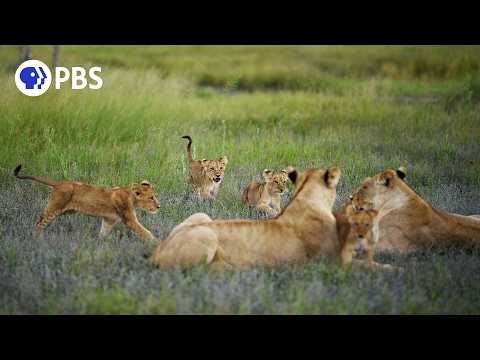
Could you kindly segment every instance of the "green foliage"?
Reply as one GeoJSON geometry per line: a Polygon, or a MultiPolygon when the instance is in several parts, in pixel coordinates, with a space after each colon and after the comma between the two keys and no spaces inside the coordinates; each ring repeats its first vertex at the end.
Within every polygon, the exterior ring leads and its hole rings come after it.
{"type": "MultiPolygon", "coordinates": [[[[188,271],[151,269],[140,255],[155,246],[142,243],[121,226],[108,240],[98,239],[99,220],[79,215],[61,217],[39,238],[31,232],[36,219],[45,205],[49,190],[36,183],[15,181],[11,173],[16,165],[22,163],[26,173],[58,179],[73,179],[100,185],[124,185],[146,179],[153,183],[163,206],[158,217],[139,213],[139,219],[161,239],[186,216],[201,210],[216,218],[255,217],[240,202],[241,188],[254,179],[259,179],[262,169],[294,165],[301,170],[337,164],[343,171],[336,206],[340,205],[364,178],[388,167],[407,166],[409,184],[434,204],[445,210],[468,214],[480,212],[479,113],[480,83],[478,75],[479,47],[352,46],[282,47],[99,47],[61,46],[61,65],[102,65],[103,89],[95,91],[52,90],[37,98],[28,98],[18,92],[12,80],[18,57],[17,47],[0,47],[0,194],[0,313],[92,313],[96,314],[193,313],[234,314],[303,313],[479,313],[478,253],[455,251],[445,254],[428,253],[405,256],[397,254],[378,254],[378,260],[406,267],[404,275],[341,268],[316,259],[304,266],[282,266],[275,270],[262,268],[216,274],[204,266],[188,271]],[[195,157],[214,158],[227,154],[229,162],[218,200],[210,205],[192,200],[186,178],[185,134],[192,135],[195,157]]],[[[33,56],[49,63],[51,47],[33,46],[33,56]]]]}

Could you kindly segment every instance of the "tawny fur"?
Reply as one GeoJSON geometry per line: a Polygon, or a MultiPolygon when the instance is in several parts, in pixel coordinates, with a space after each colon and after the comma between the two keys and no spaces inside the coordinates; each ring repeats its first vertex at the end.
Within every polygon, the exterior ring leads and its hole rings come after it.
{"type": "Polygon", "coordinates": [[[422,248],[459,246],[464,247],[480,244],[480,220],[476,215],[466,216],[449,213],[435,208],[429,203],[423,199],[404,182],[405,172],[402,168],[398,170],[388,170],[380,173],[371,178],[366,178],[362,184],[355,192],[352,197],[352,204],[357,208],[373,208],[378,210],[377,220],[379,229],[374,230],[374,237],[379,238],[377,248],[383,250],[408,251],[422,248]]]}
{"type": "Polygon", "coordinates": [[[226,156],[224,156],[217,160],[194,160],[191,149],[192,141],[191,137],[186,135],[186,136],[181,137],[188,140],[187,149],[187,155],[189,167],[189,180],[195,193],[202,199],[216,199],[220,185],[224,178],[225,170],[228,160],[226,156]]]}
{"type": "Polygon", "coordinates": [[[203,262],[217,268],[246,268],[257,265],[274,266],[284,263],[303,263],[312,257],[321,255],[331,259],[339,259],[340,248],[337,236],[336,225],[332,210],[336,195],[336,188],[340,175],[340,170],[334,165],[327,170],[313,169],[300,175],[293,169],[288,176],[296,186],[292,201],[276,218],[261,220],[212,220],[205,214],[194,214],[176,227],[172,232],[157,248],[148,261],[162,268],[177,267],[187,268],[203,262]]]}
{"type": "Polygon", "coordinates": [[[375,244],[372,231],[375,218],[378,214],[376,210],[368,209],[370,210],[356,211],[350,204],[346,209],[346,217],[349,224],[349,230],[345,237],[340,239],[341,245],[341,261],[344,266],[348,265],[352,263],[353,254],[355,249],[360,243],[365,241],[367,245],[367,259],[369,268],[373,268],[374,246],[375,244]]]}
{"type": "Polygon", "coordinates": [[[248,206],[271,217],[278,215],[281,210],[281,195],[285,192],[288,179],[288,174],[289,168],[279,171],[274,171],[267,169],[263,171],[262,175],[265,181],[263,183],[255,182],[250,183],[243,191],[243,202],[248,206]]]}
{"type": "Polygon", "coordinates": [[[144,181],[139,184],[133,184],[128,187],[117,187],[111,188],[94,186],[80,182],[66,181],[56,181],[44,179],[34,176],[20,176],[21,164],[14,170],[14,174],[17,178],[37,181],[54,189],[46,207],[36,224],[36,230],[41,231],[58,216],[68,212],[79,212],[88,215],[102,218],[102,223],[100,235],[104,237],[110,234],[115,224],[121,221],[143,239],[148,240],[156,239],[151,232],[142,226],[137,219],[135,211],[136,208],[144,209],[155,214],[160,207],[152,186],[148,181],[144,181]]]}

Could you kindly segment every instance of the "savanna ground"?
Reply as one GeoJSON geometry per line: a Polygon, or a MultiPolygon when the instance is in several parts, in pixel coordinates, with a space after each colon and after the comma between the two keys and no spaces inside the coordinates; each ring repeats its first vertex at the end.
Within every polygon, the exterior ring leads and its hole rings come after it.
{"type": "MultiPolygon", "coordinates": [[[[173,226],[194,212],[203,211],[215,218],[255,217],[240,202],[241,189],[265,168],[281,168],[292,164],[301,170],[337,164],[343,171],[335,207],[339,206],[364,178],[388,167],[406,166],[411,187],[439,208],[463,214],[480,213],[480,119],[478,102],[480,98],[480,47],[360,46],[195,47],[155,46],[61,46],[61,66],[102,66],[103,89],[95,91],[50,90],[38,98],[25,97],[15,88],[13,77],[20,55],[17,47],[0,45],[0,314],[433,314],[480,314],[480,250],[453,249],[443,252],[424,251],[406,255],[386,253],[376,255],[376,260],[405,267],[404,273],[344,269],[315,258],[305,265],[212,274],[203,266],[187,271],[161,271],[148,266],[141,254],[153,250],[120,225],[109,239],[98,239],[100,220],[82,215],[64,216],[54,222],[42,235],[35,237],[34,225],[47,201],[49,189],[37,183],[17,180],[11,174],[16,164],[23,163],[25,173],[104,185],[125,185],[147,179],[155,184],[162,207],[158,215],[139,213],[140,221],[162,240],[173,226]],[[230,157],[218,200],[211,204],[192,199],[186,181],[185,133],[194,137],[194,154],[200,158],[230,157]]],[[[50,64],[51,47],[33,46],[33,57],[50,64]]]]}

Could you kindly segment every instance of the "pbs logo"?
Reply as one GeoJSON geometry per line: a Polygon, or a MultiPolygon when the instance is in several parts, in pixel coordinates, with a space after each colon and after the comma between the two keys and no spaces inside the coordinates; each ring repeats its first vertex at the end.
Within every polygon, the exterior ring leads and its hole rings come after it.
{"type": "MultiPolygon", "coordinates": [[[[15,82],[18,89],[24,94],[28,96],[39,96],[46,92],[49,88],[52,82],[52,73],[46,64],[38,60],[29,60],[22,63],[18,68],[15,74],[15,82]]],[[[70,80],[72,90],[79,90],[87,88],[94,90],[99,89],[103,86],[103,81],[98,75],[101,71],[101,67],[94,67],[90,68],[87,75],[87,71],[82,67],[77,66],[70,69],[63,67],[55,67],[55,88],[58,90],[64,84],[70,80]]]]}
{"type": "Polygon", "coordinates": [[[15,74],[15,82],[18,89],[24,94],[28,96],[39,96],[46,92],[50,86],[52,81],[52,75],[50,70],[46,64],[38,60],[29,60],[22,63],[18,68],[15,74]]]}

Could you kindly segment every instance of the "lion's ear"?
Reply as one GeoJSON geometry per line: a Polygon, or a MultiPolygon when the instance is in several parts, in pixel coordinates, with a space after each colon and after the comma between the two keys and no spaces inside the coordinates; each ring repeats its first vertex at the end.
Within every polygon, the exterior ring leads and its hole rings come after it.
{"type": "Polygon", "coordinates": [[[396,171],[397,174],[400,179],[404,180],[406,176],[406,168],[404,167],[399,167],[396,171]]]}
{"type": "Polygon", "coordinates": [[[289,177],[288,175],[291,170],[295,168],[293,166],[289,166],[286,168],[281,170],[281,172],[284,176],[285,175],[286,178],[290,178],[289,177]]]}
{"type": "Polygon", "coordinates": [[[281,175],[284,175],[286,179],[291,180],[289,176],[287,175],[294,170],[296,169],[292,166],[289,166],[284,169],[279,171],[283,174],[281,175]]]}
{"type": "Polygon", "coordinates": [[[340,179],[341,173],[340,169],[337,166],[333,165],[328,168],[324,175],[324,179],[326,184],[328,188],[333,189],[337,186],[340,179]]]}
{"type": "Polygon", "coordinates": [[[349,205],[348,205],[345,210],[346,219],[351,226],[355,221],[356,219],[352,216],[356,214],[356,212],[353,208],[353,206],[349,205]]]}
{"type": "Polygon", "coordinates": [[[345,214],[347,218],[351,217],[352,216],[354,212],[353,207],[352,205],[347,205],[349,206],[346,206],[345,210],[345,214]]]}
{"type": "Polygon", "coordinates": [[[142,186],[151,187],[150,181],[149,183],[147,180],[145,180],[141,182],[141,184],[142,186]]]}
{"type": "Polygon", "coordinates": [[[386,171],[382,174],[380,176],[378,181],[379,183],[388,187],[389,186],[392,184],[392,179],[397,175],[395,171],[391,170],[387,170],[389,171],[386,171]]]}
{"type": "Polygon", "coordinates": [[[227,165],[228,161],[228,160],[227,156],[224,156],[219,160],[223,162],[225,166],[227,165]]]}
{"type": "Polygon", "coordinates": [[[138,196],[141,194],[141,185],[137,184],[138,183],[134,183],[130,185],[130,188],[135,195],[138,196]]]}
{"type": "Polygon", "coordinates": [[[271,178],[273,174],[272,170],[268,169],[264,169],[263,173],[262,171],[262,176],[263,176],[265,180],[267,180],[271,179],[271,178]]]}
{"type": "Polygon", "coordinates": [[[292,166],[293,167],[289,167],[288,176],[288,177],[293,184],[296,184],[296,182],[298,178],[299,175],[297,170],[292,166]]]}

